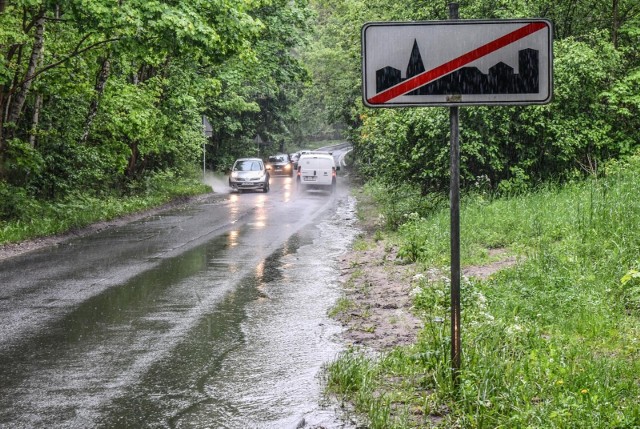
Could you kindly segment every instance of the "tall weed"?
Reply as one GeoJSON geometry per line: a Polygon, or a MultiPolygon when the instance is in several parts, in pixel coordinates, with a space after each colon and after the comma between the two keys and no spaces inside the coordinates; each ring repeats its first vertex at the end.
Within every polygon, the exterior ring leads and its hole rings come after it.
{"type": "Polygon", "coordinates": [[[421,217],[430,215],[444,206],[446,202],[440,194],[421,195],[419,191],[407,184],[401,184],[392,186],[379,181],[373,181],[365,184],[365,192],[372,197],[379,209],[383,220],[384,226],[390,230],[395,230],[401,225],[405,223],[413,217],[421,217]]]}

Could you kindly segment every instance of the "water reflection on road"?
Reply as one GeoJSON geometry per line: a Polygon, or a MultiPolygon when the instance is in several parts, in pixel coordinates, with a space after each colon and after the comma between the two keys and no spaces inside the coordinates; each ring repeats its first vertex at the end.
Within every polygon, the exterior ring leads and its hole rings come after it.
{"type": "MultiPolygon", "coordinates": [[[[354,200],[345,192],[332,196],[323,193],[296,195],[291,178],[282,178],[269,194],[232,195],[223,202],[168,215],[98,237],[102,244],[140,241],[139,255],[132,246],[127,250],[128,260],[87,258],[93,269],[82,270],[87,291],[96,290],[94,295],[82,298],[63,286],[64,272],[55,279],[28,280],[23,294],[19,280],[6,289],[14,292],[13,301],[25,307],[21,320],[27,320],[26,312],[54,303],[63,317],[51,317],[29,329],[10,331],[22,333],[19,342],[1,338],[8,346],[0,347],[0,427],[61,427],[294,428],[304,420],[305,427],[348,428],[330,403],[325,407],[319,378],[320,368],[340,351],[339,326],[326,315],[339,295],[337,259],[354,237],[354,200]],[[182,238],[182,245],[168,238],[166,234],[182,238]]],[[[86,251],[68,248],[59,262],[74,260],[80,271],[86,251]]],[[[2,265],[7,279],[19,278],[20,261],[15,261],[15,277],[8,264],[2,265]]]]}

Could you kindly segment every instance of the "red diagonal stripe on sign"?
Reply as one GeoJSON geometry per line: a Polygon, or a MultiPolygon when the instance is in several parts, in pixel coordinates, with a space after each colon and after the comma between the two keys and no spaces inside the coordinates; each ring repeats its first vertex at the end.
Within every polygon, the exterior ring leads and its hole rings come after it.
{"type": "Polygon", "coordinates": [[[368,99],[369,104],[382,104],[416,89],[458,69],[476,60],[523,38],[548,26],[545,22],[533,22],[475,49],[452,60],[433,69],[424,72],[383,91],[368,99]]]}

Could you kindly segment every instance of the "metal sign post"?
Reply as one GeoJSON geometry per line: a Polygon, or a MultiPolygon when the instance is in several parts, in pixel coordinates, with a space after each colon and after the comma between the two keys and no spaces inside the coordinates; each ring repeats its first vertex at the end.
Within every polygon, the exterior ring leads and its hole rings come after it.
{"type": "Polygon", "coordinates": [[[461,364],[460,235],[460,167],[459,106],[548,104],[552,97],[552,58],[553,34],[551,21],[543,19],[484,20],[460,20],[458,2],[449,4],[449,19],[445,21],[401,22],[374,22],[365,24],[362,29],[363,104],[375,108],[442,106],[450,107],[450,175],[451,317],[451,364],[453,385],[458,388],[461,364]]]}
{"type": "MultiPolygon", "coordinates": [[[[457,388],[461,363],[461,326],[460,319],[461,315],[460,298],[460,156],[459,133],[459,106],[452,106],[450,110],[450,158],[451,162],[450,171],[450,228],[451,274],[450,292],[451,306],[451,364],[453,385],[457,388]]],[[[458,3],[449,3],[449,19],[458,19],[458,3]]]]}

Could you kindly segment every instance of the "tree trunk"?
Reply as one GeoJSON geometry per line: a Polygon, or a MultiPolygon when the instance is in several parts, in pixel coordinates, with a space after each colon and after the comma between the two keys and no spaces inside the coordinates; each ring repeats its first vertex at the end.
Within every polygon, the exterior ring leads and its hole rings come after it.
{"type": "Polygon", "coordinates": [[[139,152],[137,143],[130,143],[131,152],[126,173],[128,179],[132,179],[135,177],[138,158],[139,152]]]}
{"type": "Polygon", "coordinates": [[[95,92],[94,98],[91,103],[85,122],[83,134],[81,135],[80,144],[85,144],[88,138],[91,126],[97,114],[100,100],[104,91],[105,86],[110,74],[111,56],[111,52],[109,52],[103,60],[100,70],[96,79],[95,92]]]}
{"type": "Polygon", "coordinates": [[[4,113],[5,91],[5,87],[0,87],[0,147],[0,181],[6,177],[5,166],[5,157],[6,149],[4,135],[4,113]]]}
{"type": "Polygon", "coordinates": [[[15,95],[11,101],[7,118],[7,123],[13,123],[17,122],[21,114],[31,85],[36,72],[37,65],[42,54],[44,45],[44,26],[45,22],[44,11],[41,11],[40,15],[37,19],[35,25],[36,31],[34,37],[34,42],[27,70],[23,81],[19,84],[19,88],[15,95]]]}
{"type": "Polygon", "coordinates": [[[36,97],[33,114],[31,132],[30,131],[29,142],[31,147],[35,147],[37,130],[38,130],[40,112],[43,104],[43,95],[39,92],[36,97]]]}
{"type": "Polygon", "coordinates": [[[612,11],[612,42],[613,46],[617,49],[618,33],[620,25],[619,10],[619,0],[613,0],[612,11]]]}
{"type": "MultiPolygon", "coordinates": [[[[10,84],[3,85],[1,86],[0,103],[0,169],[3,165],[7,139],[5,131],[5,124],[7,123],[7,119],[12,98],[12,92],[18,85],[18,76],[16,73],[10,84]]],[[[18,64],[21,64],[23,49],[23,44],[15,44],[10,47],[5,60],[7,64],[13,61],[18,64]],[[17,59],[13,58],[17,55],[17,59]]]]}
{"type": "MultiPolygon", "coordinates": [[[[5,164],[7,133],[5,127],[12,99],[12,92],[18,85],[18,75],[16,74],[10,83],[0,86],[0,179],[5,178],[5,164]]],[[[23,48],[23,44],[15,44],[10,46],[5,57],[5,63],[8,64],[13,61],[19,64],[21,63],[23,48]],[[17,59],[13,58],[17,55],[17,59]]],[[[5,3],[3,1],[2,8],[5,8],[5,3]]]]}

